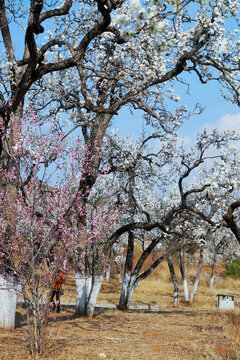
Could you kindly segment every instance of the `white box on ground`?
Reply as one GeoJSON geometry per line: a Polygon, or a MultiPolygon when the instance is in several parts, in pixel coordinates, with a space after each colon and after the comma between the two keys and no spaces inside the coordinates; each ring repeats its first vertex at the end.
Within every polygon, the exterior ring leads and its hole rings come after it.
{"type": "Polygon", "coordinates": [[[228,309],[230,310],[234,309],[234,295],[222,294],[217,294],[218,299],[217,303],[217,307],[221,309],[228,309]]]}

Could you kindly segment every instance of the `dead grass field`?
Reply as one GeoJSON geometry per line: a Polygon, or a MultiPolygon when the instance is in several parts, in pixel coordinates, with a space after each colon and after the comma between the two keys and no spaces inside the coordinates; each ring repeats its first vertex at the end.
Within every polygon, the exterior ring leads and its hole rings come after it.
{"type": "MultiPolygon", "coordinates": [[[[6,360],[16,359],[23,360],[35,359],[60,360],[95,360],[103,358],[110,360],[149,360],[164,359],[168,360],[209,359],[240,360],[240,282],[229,279],[225,280],[218,279],[214,290],[208,289],[208,269],[203,269],[203,275],[194,303],[190,305],[184,302],[182,290],[180,294],[180,306],[176,309],[172,303],[172,287],[166,266],[163,264],[155,274],[136,288],[131,304],[142,306],[149,305],[160,308],[156,310],[132,310],[125,312],[113,309],[96,309],[94,319],[75,317],[73,308],[66,306],[63,312],[51,320],[51,324],[47,330],[48,334],[45,356],[32,358],[26,350],[27,336],[27,331],[25,311],[19,306],[17,310],[17,327],[15,331],[0,330],[0,360],[6,360]],[[236,298],[234,311],[229,311],[216,309],[216,293],[234,293],[239,294],[236,298]]],[[[99,304],[118,304],[120,288],[115,278],[109,283],[104,282],[98,301],[99,304]]],[[[74,295],[74,284],[73,279],[69,278],[67,287],[70,295],[74,295]]],[[[63,302],[73,301],[65,292],[63,302]]],[[[223,269],[219,268],[219,275],[223,269]]]]}

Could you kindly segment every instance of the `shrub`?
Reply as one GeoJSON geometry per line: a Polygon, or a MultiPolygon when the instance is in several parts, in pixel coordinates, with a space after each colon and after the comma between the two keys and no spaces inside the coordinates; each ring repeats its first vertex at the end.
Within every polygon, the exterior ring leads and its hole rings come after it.
{"type": "Polygon", "coordinates": [[[237,259],[228,266],[226,271],[225,272],[225,277],[228,277],[229,276],[235,279],[240,279],[240,259],[237,259]]]}
{"type": "Polygon", "coordinates": [[[240,258],[238,258],[233,261],[233,262],[239,265],[240,267],[240,258]]]}

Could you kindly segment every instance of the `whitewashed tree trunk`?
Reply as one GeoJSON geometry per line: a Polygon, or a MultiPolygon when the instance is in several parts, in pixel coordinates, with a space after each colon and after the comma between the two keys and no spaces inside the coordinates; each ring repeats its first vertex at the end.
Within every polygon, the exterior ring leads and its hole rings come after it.
{"type": "Polygon", "coordinates": [[[118,278],[119,284],[122,284],[122,280],[120,271],[118,271],[117,276],[118,274],[118,278]]]}
{"type": "Polygon", "coordinates": [[[123,278],[121,294],[118,307],[119,309],[124,310],[128,309],[131,299],[133,292],[136,287],[136,276],[131,274],[127,272],[127,273],[124,274],[124,278],[123,278]]]}
{"type": "Polygon", "coordinates": [[[184,297],[186,301],[189,301],[189,295],[188,282],[187,278],[184,278],[183,281],[184,297]]]}
{"type": "Polygon", "coordinates": [[[127,297],[128,289],[130,283],[131,275],[129,272],[125,272],[122,283],[121,293],[118,307],[123,310],[126,309],[126,301],[127,297]]]}
{"type": "Polygon", "coordinates": [[[177,306],[179,305],[179,283],[176,276],[175,272],[174,267],[171,256],[166,260],[168,260],[168,264],[171,277],[172,283],[173,281],[174,293],[173,297],[174,299],[174,305],[177,306]]]}
{"type": "Polygon", "coordinates": [[[106,281],[109,282],[110,280],[110,265],[107,265],[106,268],[106,281]]]}
{"type": "Polygon", "coordinates": [[[87,304],[86,315],[90,317],[94,316],[93,315],[96,304],[97,298],[101,288],[103,279],[103,275],[96,275],[92,281],[91,286],[92,284],[91,288],[87,304]]]}
{"type": "Polygon", "coordinates": [[[76,287],[76,313],[79,315],[92,317],[93,315],[96,304],[97,298],[101,288],[103,279],[103,275],[95,275],[94,278],[87,277],[81,273],[75,273],[76,287]]]}
{"type": "Polygon", "coordinates": [[[182,274],[183,283],[184,295],[185,301],[189,301],[189,293],[188,282],[187,265],[187,253],[185,248],[181,250],[180,256],[179,258],[180,262],[181,276],[182,274]]]}
{"type": "Polygon", "coordinates": [[[200,253],[199,260],[198,264],[197,271],[195,279],[190,295],[190,301],[192,302],[194,298],[195,294],[197,290],[200,279],[201,272],[203,263],[204,253],[204,249],[202,248],[200,248],[200,253]]]}
{"type": "Polygon", "coordinates": [[[86,310],[88,297],[91,289],[91,285],[92,279],[87,277],[81,273],[75,273],[74,276],[75,276],[76,286],[76,313],[79,315],[86,315],[86,310]]]}
{"type": "Polygon", "coordinates": [[[215,275],[216,269],[217,257],[217,253],[215,250],[214,255],[213,262],[211,266],[212,271],[211,272],[210,281],[210,285],[209,283],[211,290],[214,286],[215,275]]]}
{"type": "Polygon", "coordinates": [[[173,281],[175,282],[173,283],[174,287],[174,297],[173,295],[174,300],[174,304],[175,306],[179,306],[179,286],[178,282],[173,281]]]}
{"type": "Polygon", "coordinates": [[[0,275],[0,328],[9,329],[14,329],[15,327],[15,320],[17,300],[20,292],[20,285],[15,278],[11,277],[6,277],[2,275],[0,275]]]}
{"type": "Polygon", "coordinates": [[[211,277],[210,276],[210,280],[209,285],[212,290],[214,288],[214,284],[215,276],[211,277]]]}
{"type": "Polygon", "coordinates": [[[133,293],[135,289],[137,284],[135,283],[136,277],[137,276],[132,276],[131,278],[130,285],[128,291],[127,298],[126,300],[127,308],[129,308],[130,303],[132,296],[133,293]]]}

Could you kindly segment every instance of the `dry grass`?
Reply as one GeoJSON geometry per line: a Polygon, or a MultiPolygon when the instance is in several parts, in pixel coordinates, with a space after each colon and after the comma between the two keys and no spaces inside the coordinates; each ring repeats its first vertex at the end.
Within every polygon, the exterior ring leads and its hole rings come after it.
{"type": "MultiPolygon", "coordinates": [[[[161,359],[174,360],[202,359],[223,360],[240,360],[240,296],[236,297],[235,311],[225,311],[216,309],[216,294],[220,292],[240,293],[240,282],[229,279],[218,280],[215,289],[211,290],[207,287],[209,278],[207,269],[203,269],[203,276],[197,294],[195,303],[191,304],[184,303],[182,289],[180,293],[180,306],[176,309],[172,304],[172,288],[166,264],[162,264],[158,272],[154,274],[147,280],[140,283],[136,289],[132,299],[132,305],[150,305],[160,307],[158,311],[134,311],[122,312],[118,310],[97,309],[93,319],[79,318],[75,317],[73,308],[66,306],[65,311],[52,320],[48,330],[48,337],[45,356],[38,359],[71,360],[94,360],[101,359],[100,354],[104,353],[109,360],[157,360],[161,359]]],[[[17,313],[17,329],[14,331],[0,330],[0,359],[5,360],[11,359],[26,360],[32,359],[26,351],[27,330],[24,310],[18,306],[17,313]]],[[[105,281],[97,303],[108,303],[117,304],[120,292],[120,287],[115,278],[108,285],[105,281]]],[[[74,295],[74,280],[69,276],[68,283],[69,294],[74,295]]],[[[65,293],[63,301],[67,301],[69,296],[65,293]]],[[[218,275],[221,274],[222,269],[218,269],[218,275]]]]}

